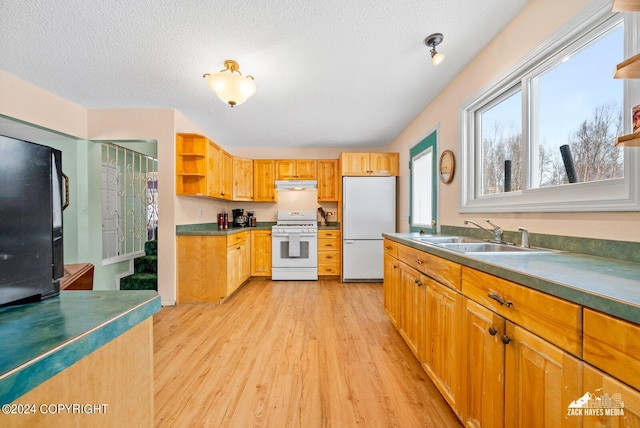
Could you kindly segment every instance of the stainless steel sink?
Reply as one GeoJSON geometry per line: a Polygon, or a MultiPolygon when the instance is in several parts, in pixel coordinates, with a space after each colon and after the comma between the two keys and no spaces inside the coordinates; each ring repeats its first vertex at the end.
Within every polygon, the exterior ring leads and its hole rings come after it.
{"type": "Polygon", "coordinates": [[[476,242],[474,243],[441,243],[433,244],[439,247],[463,253],[496,253],[523,254],[540,253],[551,252],[554,250],[550,250],[538,248],[525,248],[520,246],[485,242],[476,242]]]}
{"type": "Polygon", "coordinates": [[[463,237],[419,237],[417,238],[412,238],[412,240],[423,243],[433,244],[436,245],[448,243],[480,243],[484,242],[478,239],[463,237]]]}

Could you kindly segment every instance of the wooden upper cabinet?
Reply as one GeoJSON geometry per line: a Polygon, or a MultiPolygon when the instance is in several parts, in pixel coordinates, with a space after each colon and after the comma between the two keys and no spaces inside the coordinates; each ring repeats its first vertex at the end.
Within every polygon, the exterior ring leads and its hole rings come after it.
{"type": "Polygon", "coordinates": [[[253,200],[257,202],[277,202],[277,194],[275,190],[275,160],[254,160],[253,163],[254,198],[253,200]]]}
{"type": "Polygon", "coordinates": [[[341,170],[341,176],[367,176],[369,168],[369,153],[342,153],[340,158],[341,170]]]}
{"type": "Polygon", "coordinates": [[[318,172],[318,182],[317,201],[338,201],[340,181],[338,171],[338,160],[318,160],[317,170],[318,172]]]}
{"type": "Polygon", "coordinates": [[[206,196],[207,192],[207,139],[203,136],[195,134],[176,134],[176,195],[202,196],[206,196]]]}
{"type": "Polygon", "coordinates": [[[317,160],[308,160],[275,160],[276,176],[276,180],[313,180],[317,178],[317,160]]]}
{"type": "Polygon", "coordinates": [[[207,169],[207,195],[211,197],[220,198],[222,193],[222,185],[221,181],[222,175],[217,172],[222,168],[221,155],[222,150],[212,142],[208,140],[207,169]]]}
{"type": "Polygon", "coordinates": [[[399,170],[399,153],[342,153],[340,158],[341,170],[341,176],[398,176],[399,170]]]}
{"type": "Polygon", "coordinates": [[[208,140],[207,178],[207,195],[211,197],[230,200],[232,197],[232,157],[213,142],[208,140]]]}
{"type": "Polygon", "coordinates": [[[222,176],[221,180],[222,188],[222,198],[228,200],[232,200],[233,192],[233,157],[228,153],[222,150],[222,168],[221,172],[222,176]]]}
{"type": "Polygon", "coordinates": [[[253,160],[237,157],[233,157],[233,201],[253,201],[253,160]]]}
{"type": "Polygon", "coordinates": [[[370,153],[370,165],[371,175],[382,176],[398,176],[399,172],[399,153],[370,153]]]}

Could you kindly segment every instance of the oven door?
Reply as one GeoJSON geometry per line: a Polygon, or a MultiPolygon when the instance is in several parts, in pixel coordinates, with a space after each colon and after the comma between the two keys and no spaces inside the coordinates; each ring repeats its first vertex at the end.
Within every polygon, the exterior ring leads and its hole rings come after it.
{"type": "Polygon", "coordinates": [[[277,268],[297,268],[306,267],[317,268],[317,233],[300,233],[294,234],[286,232],[280,233],[273,232],[272,235],[272,267],[277,268]]]}

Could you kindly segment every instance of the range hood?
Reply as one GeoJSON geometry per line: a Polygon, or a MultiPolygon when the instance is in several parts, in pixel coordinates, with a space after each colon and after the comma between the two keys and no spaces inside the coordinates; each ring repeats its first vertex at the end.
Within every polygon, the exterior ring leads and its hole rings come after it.
{"type": "Polygon", "coordinates": [[[317,190],[317,180],[275,180],[275,189],[279,191],[302,190],[317,190]]]}

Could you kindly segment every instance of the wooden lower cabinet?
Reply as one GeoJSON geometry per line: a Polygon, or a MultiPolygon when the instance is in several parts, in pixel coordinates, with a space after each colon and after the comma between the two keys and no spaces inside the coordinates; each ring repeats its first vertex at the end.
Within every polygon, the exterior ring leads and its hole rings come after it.
{"type": "Polygon", "coordinates": [[[227,283],[226,296],[230,295],[243,283],[250,277],[251,264],[250,263],[251,258],[250,233],[248,231],[233,235],[227,237],[228,241],[227,252],[227,283]]]}
{"type": "Polygon", "coordinates": [[[341,235],[339,230],[318,230],[318,275],[323,276],[339,276],[341,273],[341,235]]]}
{"type": "Polygon", "coordinates": [[[400,277],[400,267],[397,259],[385,252],[384,257],[384,281],[383,285],[384,295],[384,308],[391,321],[396,328],[400,328],[399,324],[400,310],[400,298],[401,294],[400,277]]]}
{"type": "Polygon", "coordinates": [[[588,415],[576,416],[571,417],[582,420],[584,428],[599,427],[619,428],[628,427],[640,427],[640,392],[632,388],[597,369],[587,364],[584,364],[583,385],[583,392],[593,394],[594,398],[610,397],[612,400],[611,406],[614,407],[606,414],[606,410],[596,412],[592,412],[588,415]],[[620,409],[618,399],[622,401],[624,408],[620,409]]]}
{"type": "Polygon", "coordinates": [[[640,367],[639,326],[491,275],[463,266],[461,270],[461,282],[456,264],[395,242],[385,239],[384,300],[385,311],[442,395],[467,427],[640,427],[640,391],[634,387],[638,377],[636,368],[640,367]],[[568,406],[588,393],[592,394],[592,398],[606,397],[596,403],[618,400],[624,402],[624,415],[572,415],[568,406]],[[445,285],[439,278],[448,277],[445,285]]]}
{"type": "Polygon", "coordinates": [[[271,230],[251,230],[251,276],[271,276],[272,272],[272,245],[271,230]]]}
{"type": "MultiPolygon", "coordinates": [[[[399,267],[399,280],[394,278],[394,261],[390,254],[385,254],[385,272],[391,276],[385,279],[385,286],[398,282],[399,296],[393,296],[394,290],[390,288],[384,293],[390,304],[396,298],[400,303],[400,317],[396,319],[396,326],[412,351],[436,386],[452,408],[457,412],[459,408],[460,386],[460,365],[459,361],[460,347],[460,328],[462,304],[462,295],[428,276],[429,270],[428,265],[423,265],[424,273],[410,266],[402,260],[395,260],[399,267]]],[[[403,254],[400,247],[397,254],[403,254]]]]}
{"type": "Polygon", "coordinates": [[[499,428],[503,426],[504,412],[504,345],[500,339],[505,330],[505,321],[503,317],[469,299],[463,298],[462,344],[461,361],[462,379],[467,380],[462,383],[462,394],[463,422],[468,428],[491,427],[499,428]]]}
{"type": "Polygon", "coordinates": [[[577,427],[582,425],[581,418],[567,418],[567,409],[571,402],[584,395],[582,380],[582,370],[583,362],[557,347],[522,328],[507,321],[505,335],[505,377],[505,427],[577,427]]]}
{"type": "Polygon", "coordinates": [[[181,235],[177,236],[177,303],[219,303],[227,297],[250,277],[250,242],[249,231],[239,233],[226,236],[209,236],[205,235],[193,236],[181,235]]]}
{"type": "Polygon", "coordinates": [[[636,324],[593,310],[584,308],[584,360],[624,382],[634,388],[640,389],[640,327],[636,324]]]}
{"type": "Polygon", "coordinates": [[[462,353],[463,357],[462,370],[464,382],[462,407],[464,424],[468,427],[565,427],[580,426],[581,422],[578,418],[567,418],[567,409],[570,403],[583,395],[582,376],[582,361],[563,350],[505,319],[499,315],[469,299],[464,298],[464,311],[462,353]]]}
{"type": "Polygon", "coordinates": [[[425,331],[426,289],[423,276],[416,270],[400,262],[401,315],[400,328],[401,334],[415,356],[422,362],[425,349],[425,331]]]}
{"type": "Polygon", "coordinates": [[[460,374],[460,356],[461,340],[460,333],[462,317],[462,295],[430,278],[424,276],[421,280],[425,289],[425,323],[424,332],[425,348],[421,362],[423,367],[454,411],[460,412],[461,379],[460,374]]]}

